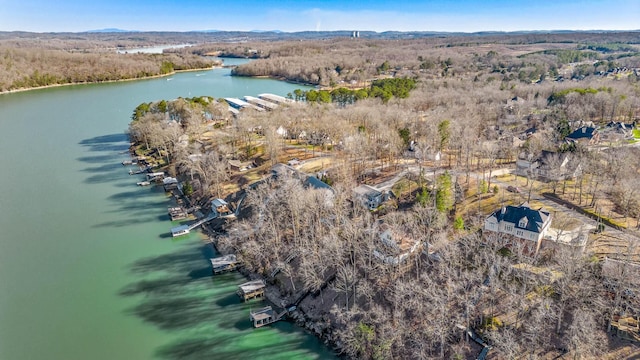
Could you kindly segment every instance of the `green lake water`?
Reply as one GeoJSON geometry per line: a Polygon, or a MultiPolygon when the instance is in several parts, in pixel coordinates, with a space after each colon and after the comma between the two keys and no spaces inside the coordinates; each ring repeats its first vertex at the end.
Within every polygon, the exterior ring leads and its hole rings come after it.
{"type": "Polygon", "coordinates": [[[215,254],[212,247],[203,243],[199,232],[174,240],[168,231],[173,225],[166,214],[169,199],[160,188],[135,186],[140,176],[130,176],[121,161],[127,159],[128,140],[125,133],[133,109],[142,102],[191,96],[238,97],[268,92],[284,95],[301,86],[271,80],[230,77],[228,68],[207,71],[182,73],[166,78],[96,85],[73,86],[0,95],[0,312],[0,359],[249,359],[326,359],[334,355],[315,338],[286,321],[261,329],[251,329],[248,310],[262,306],[260,302],[241,303],[234,292],[244,278],[235,272],[212,278],[208,259],[215,254]]]}

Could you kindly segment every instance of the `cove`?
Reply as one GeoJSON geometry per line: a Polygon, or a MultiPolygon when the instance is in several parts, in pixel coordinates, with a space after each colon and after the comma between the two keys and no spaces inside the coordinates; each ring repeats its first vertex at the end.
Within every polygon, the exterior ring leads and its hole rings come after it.
{"type": "Polygon", "coordinates": [[[142,102],[206,95],[217,97],[238,97],[263,93],[286,94],[301,86],[273,80],[230,77],[228,68],[204,71],[179,73],[169,77],[118,83],[71,86],[0,95],[0,261],[0,359],[323,359],[335,357],[318,340],[290,323],[282,322],[260,329],[251,328],[248,310],[262,306],[259,302],[241,303],[234,293],[236,286],[246,280],[235,272],[212,278],[208,258],[215,255],[213,247],[204,243],[198,231],[176,241],[168,234],[172,225],[167,214],[168,199],[160,188],[135,186],[139,178],[128,174],[121,161],[127,159],[128,138],[125,134],[133,109],[142,102]]]}

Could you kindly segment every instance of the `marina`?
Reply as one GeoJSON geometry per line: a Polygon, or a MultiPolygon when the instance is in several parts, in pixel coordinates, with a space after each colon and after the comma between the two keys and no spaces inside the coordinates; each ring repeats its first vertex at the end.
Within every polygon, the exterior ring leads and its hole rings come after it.
{"type": "Polygon", "coordinates": [[[252,109],[258,111],[264,111],[264,109],[237,98],[224,98],[224,99],[231,107],[236,109],[238,110],[247,109],[245,108],[252,109]]]}
{"type": "Polygon", "coordinates": [[[266,101],[262,99],[250,96],[244,96],[243,100],[250,104],[257,106],[265,110],[275,110],[278,106],[278,105],[272,102],[266,101]]]}

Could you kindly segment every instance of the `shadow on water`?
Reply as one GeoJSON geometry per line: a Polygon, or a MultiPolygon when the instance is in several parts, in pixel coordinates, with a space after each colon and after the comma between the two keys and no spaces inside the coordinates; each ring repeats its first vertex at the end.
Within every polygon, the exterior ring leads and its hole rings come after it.
{"type": "Polygon", "coordinates": [[[311,358],[319,346],[312,337],[282,336],[286,334],[300,331],[289,323],[277,327],[277,332],[270,328],[260,329],[253,329],[248,318],[249,309],[264,306],[262,301],[242,303],[235,294],[236,285],[242,281],[235,272],[218,277],[212,277],[208,259],[218,254],[210,244],[200,244],[186,243],[174,252],[138,260],[130,265],[129,269],[138,280],[128,285],[120,291],[119,296],[139,298],[137,304],[125,311],[165,331],[175,333],[177,340],[156,349],[156,356],[166,359],[245,359],[252,358],[275,359],[290,359],[292,353],[301,357],[311,358]]]}
{"type": "MultiPolygon", "coordinates": [[[[135,299],[136,303],[125,312],[174,335],[175,341],[156,349],[156,356],[167,359],[200,359],[205,358],[228,359],[245,359],[253,357],[276,359],[288,359],[287,352],[310,354],[319,346],[309,344],[311,337],[302,338],[295,336],[283,338],[281,334],[299,331],[290,326],[278,327],[278,332],[268,329],[253,330],[248,315],[249,309],[263,306],[261,302],[242,303],[235,294],[236,287],[242,280],[236,272],[212,278],[209,259],[218,255],[211,244],[194,244],[190,239],[175,243],[176,249],[167,254],[140,259],[129,265],[132,282],[120,290],[119,296],[135,299]]],[[[120,164],[129,145],[126,134],[113,134],[80,141],[81,145],[96,153],[78,158],[88,166],[83,171],[89,176],[83,181],[90,184],[110,183],[117,191],[108,195],[106,199],[113,207],[104,211],[111,213],[124,213],[127,217],[94,225],[94,227],[124,227],[146,222],[167,221],[167,232],[160,235],[162,239],[171,239],[169,216],[165,213],[170,199],[157,196],[164,193],[162,187],[138,187],[134,185],[142,177],[126,175],[127,168],[120,164]]]]}
{"type": "Polygon", "coordinates": [[[92,152],[108,152],[107,154],[97,155],[89,155],[80,157],[76,160],[92,165],[82,170],[84,172],[93,174],[83,181],[88,184],[109,183],[114,182],[121,178],[122,174],[128,172],[127,168],[121,165],[122,159],[128,156],[122,152],[126,152],[129,146],[129,140],[127,134],[115,134],[100,136],[80,141],[79,144],[85,147],[92,152]]]}
{"type": "Polygon", "coordinates": [[[154,217],[138,217],[134,218],[122,220],[118,220],[105,222],[93,225],[92,228],[106,228],[119,227],[123,227],[141,224],[155,221],[154,217]]]}
{"type": "Polygon", "coordinates": [[[239,301],[239,297],[235,294],[230,294],[217,300],[215,302],[216,305],[222,307],[233,305],[238,303],[239,301]]]}
{"type": "Polygon", "coordinates": [[[79,142],[80,145],[88,147],[90,151],[123,151],[128,149],[129,143],[129,139],[127,134],[123,133],[121,134],[116,134],[104,135],[95,137],[88,139],[83,140],[79,142]]]}

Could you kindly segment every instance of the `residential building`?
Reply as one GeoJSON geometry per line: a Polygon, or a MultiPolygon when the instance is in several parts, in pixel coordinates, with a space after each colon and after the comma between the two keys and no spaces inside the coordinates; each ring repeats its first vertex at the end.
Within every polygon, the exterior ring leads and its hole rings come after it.
{"type": "Polygon", "coordinates": [[[228,204],[225,200],[221,199],[218,198],[211,201],[211,212],[216,215],[219,216],[224,216],[232,214],[228,206],[228,204]]]}
{"type": "Polygon", "coordinates": [[[354,189],[354,193],[357,200],[359,201],[370,210],[374,210],[393,197],[393,192],[384,190],[382,191],[377,189],[371,186],[362,184],[354,189]]]}
{"type": "Polygon", "coordinates": [[[566,140],[570,142],[576,142],[583,143],[589,145],[597,144],[600,139],[600,135],[596,127],[587,126],[583,126],[574,131],[566,137],[566,140]]]}
{"type": "Polygon", "coordinates": [[[582,165],[578,159],[570,153],[561,153],[543,150],[539,157],[532,161],[524,159],[518,159],[516,162],[516,175],[531,177],[544,181],[557,181],[569,179],[573,179],[580,175],[582,170],[582,165]]]}
{"type": "Polygon", "coordinates": [[[387,264],[398,265],[406,261],[412,253],[416,252],[420,246],[420,241],[409,236],[404,232],[390,226],[385,223],[381,223],[378,229],[376,247],[372,254],[381,261],[387,264]]]}
{"type": "Polygon", "coordinates": [[[484,230],[490,232],[505,234],[517,239],[526,240],[525,244],[531,248],[535,248],[535,253],[539,250],[542,240],[549,229],[552,221],[550,213],[539,209],[532,209],[527,202],[517,206],[505,206],[493,213],[485,219],[484,230]]]}

